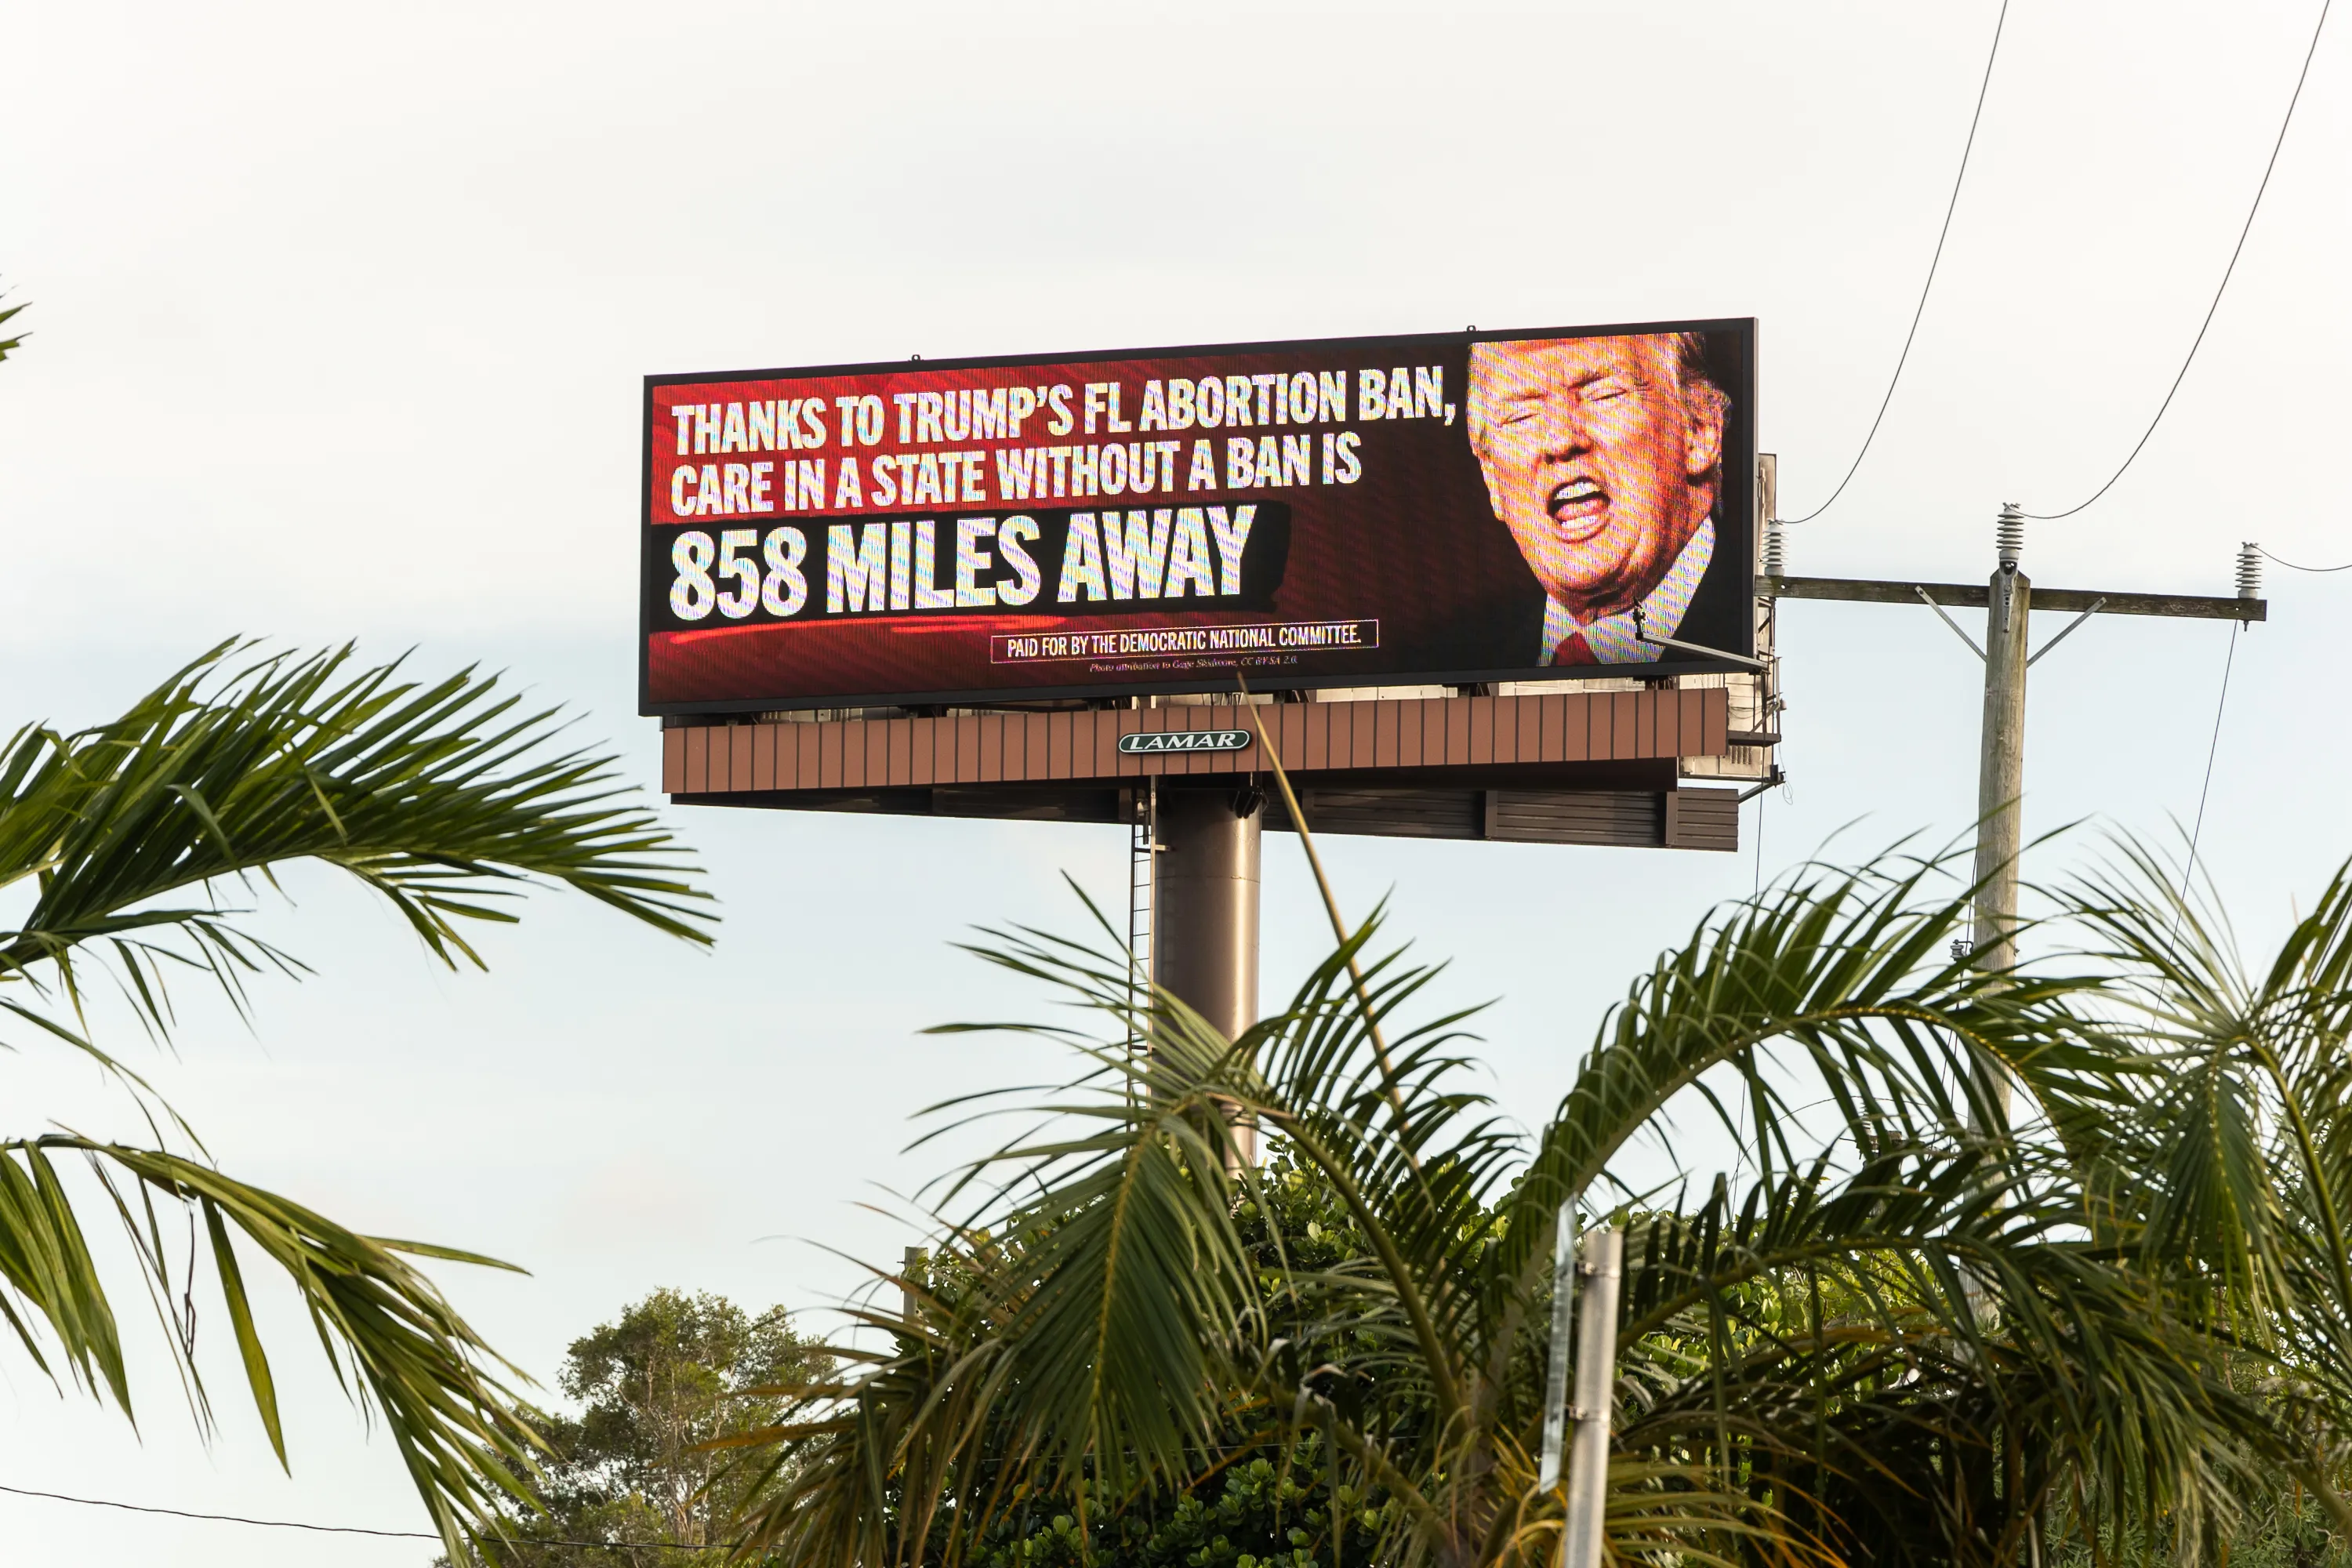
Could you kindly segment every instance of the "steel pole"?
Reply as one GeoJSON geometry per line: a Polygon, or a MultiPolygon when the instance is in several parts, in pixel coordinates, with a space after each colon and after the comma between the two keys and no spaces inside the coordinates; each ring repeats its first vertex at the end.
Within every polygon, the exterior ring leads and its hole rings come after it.
{"type": "MultiPolygon", "coordinates": [[[[1162,784],[1158,801],[1159,841],[1152,939],[1154,983],[1191,1006],[1230,1039],[1244,1033],[1258,1017],[1261,833],[1264,817],[1264,797],[1234,787],[1187,788],[1162,784]]],[[[1255,1158],[1255,1129],[1243,1126],[1235,1133],[1245,1158],[1255,1158]]]]}
{"type": "Polygon", "coordinates": [[[1622,1231],[1610,1226],[1584,1233],[1578,1323],[1568,1492],[1561,1548],[1561,1568],[1600,1568],[1601,1562],[1616,1348],[1617,1316],[1622,1265],[1622,1231]]]}

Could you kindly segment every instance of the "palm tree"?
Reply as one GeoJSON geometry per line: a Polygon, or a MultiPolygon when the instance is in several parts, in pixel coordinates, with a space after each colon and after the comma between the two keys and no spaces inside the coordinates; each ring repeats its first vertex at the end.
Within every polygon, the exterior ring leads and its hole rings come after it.
{"type": "Polygon", "coordinates": [[[0,750],[0,885],[26,894],[31,909],[0,937],[0,1028],[83,1052],[137,1096],[162,1146],[146,1148],[54,1131],[0,1142],[0,1317],[41,1370],[132,1411],[115,1307],[83,1230],[88,1198],[101,1192],[166,1327],[195,1415],[209,1430],[212,1406],[195,1356],[199,1277],[207,1274],[233,1334],[244,1380],[281,1464],[287,1458],[270,1363],[250,1310],[245,1270],[264,1259],[296,1288],[347,1392],[384,1426],[453,1554],[469,1529],[488,1528],[500,1497],[521,1494],[534,1441],[501,1378],[509,1373],[411,1258],[508,1267],[451,1247],[366,1236],[219,1171],[193,1133],[131,1069],[93,1039],[83,1005],[92,982],[107,976],[153,1036],[170,1035],[174,978],[201,977],[243,1011],[255,976],[301,973],[299,961],[251,931],[245,898],[296,860],[337,866],[391,903],[436,958],[480,964],[465,934],[468,922],[512,921],[511,900],[536,885],[569,886],[669,935],[705,943],[709,919],[677,850],[649,814],[621,800],[607,759],[550,747],[555,715],[529,712],[470,669],[430,684],[403,679],[395,666],[355,670],[349,650],[265,658],[226,644],[175,674],[116,720],[73,734],[28,726],[0,750]],[[189,1243],[175,1248],[163,1215],[175,1207],[190,1215],[189,1243]],[[77,1194],[71,1168],[85,1161],[97,1187],[77,1194]]]}
{"type": "MultiPolygon", "coordinates": [[[[1814,866],[1706,917],[1612,1009],[1552,1119],[1522,1132],[1466,1088],[1461,1014],[1402,1023],[1433,972],[1372,951],[1378,919],[1343,939],[1286,1006],[1233,1042],[1166,994],[1136,1006],[1115,937],[1078,943],[1026,929],[991,933],[984,957],[1042,982],[1108,1026],[1034,1029],[1068,1043],[1080,1069],[1014,1138],[945,1183],[934,1266],[920,1280],[878,1269],[912,1304],[853,1308],[890,1346],[851,1351],[844,1374],[801,1390],[793,1417],[757,1436],[772,1480],[745,1521],[747,1542],[807,1568],[960,1563],[1042,1499],[1066,1501],[1083,1528],[1316,1434],[1353,1495],[1381,1500],[1379,1560],[1451,1567],[1550,1559],[1562,1510],[1536,1482],[1554,1229],[1561,1205],[1628,1228],[1607,1535],[1620,1559],[1714,1563],[2040,1563],[2061,1529],[2099,1548],[2164,1540],[2186,1552],[2220,1538],[2243,1499],[2292,1483],[2352,1524],[2336,1489],[2352,1423],[2352,1279],[2345,1241],[2352,1188],[2352,878],[2341,872],[2266,971],[2244,977],[2219,928],[2154,859],[2127,847],[2113,868],[2056,891],[2035,942],[2059,957],[2005,975],[1949,954],[1969,910],[1941,861],[1885,858],[1855,872],[1814,866]],[[1311,1180],[1349,1232],[1340,1261],[1304,1261],[1300,1236],[1254,1246],[1248,1231],[1284,1213],[1274,1181],[1311,1180]],[[1641,1150],[1676,1164],[1676,1115],[1717,1121],[1738,1151],[1726,1173],[1645,1173],[1641,1150]],[[1258,1122],[1281,1157],[1262,1172],[1234,1158],[1234,1117],[1258,1122]]],[[[1329,1529],[1300,1534],[1300,1559],[1339,1558],[1329,1529]]]]}

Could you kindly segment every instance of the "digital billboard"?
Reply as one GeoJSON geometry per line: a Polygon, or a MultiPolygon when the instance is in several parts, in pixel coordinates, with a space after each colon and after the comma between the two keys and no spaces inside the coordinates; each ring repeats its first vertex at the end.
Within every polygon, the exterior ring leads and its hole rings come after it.
{"type": "Polygon", "coordinates": [[[640,697],[648,714],[994,700],[1665,673],[1722,666],[1692,648],[1752,653],[1756,323],[1738,321],[1458,333],[656,376],[645,387],[640,697]]]}

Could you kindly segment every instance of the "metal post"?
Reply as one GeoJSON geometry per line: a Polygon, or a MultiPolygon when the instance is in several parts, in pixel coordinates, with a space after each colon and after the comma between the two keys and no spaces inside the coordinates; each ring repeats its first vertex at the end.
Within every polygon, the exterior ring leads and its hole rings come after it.
{"type": "Polygon", "coordinates": [[[1574,1405],[1569,1413],[1573,1424],[1566,1512],[1562,1536],[1561,1568],[1600,1568],[1602,1559],[1602,1538],[1615,1367],[1617,1316],[1622,1263],[1622,1232],[1611,1226],[1587,1232],[1584,1238],[1574,1381],[1574,1405]]]}
{"type": "Polygon", "coordinates": [[[908,1247],[903,1249],[901,1282],[901,1317],[910,1334],[915,1332],[919,1321],[919,1296],[926,1287],[929,1255],[927,1247],[908,1247]]]}
{"type": "MultiPolygon", "coordinates": [[[[1153,981],[1231,1038],[1244,1033],[1258,1017],[1260,860],[1264,797],[1231,787],[1188,788],[1162,785],[1158,795],[1158,844],[1152,943],[1153,981]]],[[[1236,1130],[1244,1157],[1255,1158],[1255,1129],[1236,1130]]]]}
{"type": "MultiPolygon", "coordinates": [[[[2022,791],[2030,580],[2019,569],[2024,520],[2018,507],[2004,505],[1996,530],[2000,562],[1989,584],[1979,800],[1979,818],[1974,871],[1979,887],[1972,931],[1975,952],[1987,969],[2006,972],[2016,965],[2014,936],[2019,900],[2019,863],[2022,844],[2022,791]]],[[[1993,1087],[2004,1112],[2010,1102],[2011,1086],[2003,1077],[1993,1087]]]]}

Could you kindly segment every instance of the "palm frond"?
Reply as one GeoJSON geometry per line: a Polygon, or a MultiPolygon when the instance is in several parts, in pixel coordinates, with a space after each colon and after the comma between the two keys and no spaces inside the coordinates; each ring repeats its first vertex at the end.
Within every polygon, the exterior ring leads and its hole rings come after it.
{"type": "MultiPolygon", "coordinates": [[[[478,962],[459,922],[513,919],[502,906],[537,879],[566,885],[678,938],[708,941],[704,900],[651,815],[623,804],[606,762],[581,751],[547,752],[558,715],[529,711],[469,669],[429,684],[401,679],[398,664],[350,672],[351,649],[230,663],[243,649],[226,643],[191,664],[110,723],[68,736],[35,726],[19,731],[0,755],[0,887],[37,878],[39,896],[20,928],[0,933],[0,978],[17,978],[47,959],[71,990],[74,953],[86,942],[118,940],[134,989],[160,984],[164,950],[131,945],[165,930],[183,939],[170,956],[209,972],[236,997],[243,977],[280,963],[280,955],[242,934],[212,896],[215,889],[307,858],[341,867],[388,899],[437,958],[478,962]],[[160,907],[155,901],[194,893],[201,901],[160,907]]],[[[169,1026],[159,993],[141,988],[134,998],[158,1029],[169,1026]]]]}
{"type": "Polygon", "coordinates": [[[2343,1198],[2352,1192],[2352,869],[2340,874],[2265,972],[2242,974],[2225,927],[2200,922],[2156,862],[2127,849],[2120,870],[2052,894],[2039,963],[1996,974],[1948,952],[1972,900],[1945,857],[1886,857],[1856,871],[1814,865],[1703,919],[1606,1016],[1556,1118],[1530,1138],[1510,1131],[1466,1083],[1465,1014],[1429,1006],[1433,972],[1373,948],[1378,919],[1342,938],[1286,1005],[1231,1042],[1165,995],[1137,1003],[1114,932],[1093,945],[1021,929],[975,951],[1044,984],[1106,1029],[1028,1026],[1071,1047],[1079,1070],[1060,1089],[999,1096],[1031,1120],[945,1184],[941,1257],[955,1280],[902,1321],[874,1313],[897,1352],[812,1398],[777,1445],[755,1539],[799,1568],[961,1561],[992,1521],[1037,1496],[1131,1501],[1198,1483],[1227,1453],[1312,1432],[1353,1481],[1389,1499],[1377,1560],[1403,1567],[1538,1563],[1554,1550],[1558,1500],[1534,1489],[1554,1226],[1562,1204],[1629,1226],[1609,1539],[1622,1562],[2012,1563],[2057,1503],[2097,1542],[2219,1540],[2244,1499],[2289,1479],[2352,1523],[2334,1487],[2352,1435],[2343,1198]],[[1741,1142],[1735,1172],[1638,1193],[1626,1152],[1696,1103],[1741,1142]],[[1259,1124],[1344,1237],[1286,1230],[1268,1180],[1231,1162],[1231,1121],[1259,1124]]]}
{"type": "Polygon", "coordinates": [[[301,1300],[338,1379],[362,1408],[382,1421],[453,1552],[470,1531],[493,1528],[501,1494],[524,1497],[534,1435],[520,1419],[504,1375],[512,1373],[404,1253],[507,1268],[487,1258],[355,1234],[302,1205],[178,1155],[60,1133],[0,1143],[0,1311],[26,1351],[47,1371],[53,1350],[75,1381],[131,1407],[115,1311],[57,1163],[58,1155],[83,1154],[116,1211],[200,1416],[209,1427],[213,1415],[194,1356],[197,1279],[206,1265],[236,1342],[240,1370],[280,1464],[289,1462],[272,1368],[257,1330],[239,1249],[249,1248],[287,1278],[301,1300]],[[202,1223],[204,1242],[175,1258],[158,1219],[157,1205],[184,1209],[202,1223]]]}
{"type": "MultiPolygon", "coordinates": [[[[151,1034],[172,1033],[174,977],[200,976],[244,1010],[253,977],[302,973],[299,961],[251,933],[236,898],[272,882],[279,867],[308,858],[341,868],[385,898],[443,963],[481,962],[465,937],[469,921],[511,921],[515,897],[534,887],[567,886],[669,935],[708,942],[708,896],[652,814],[626,802],[607,759],[551,745],[561,725],[469,669],[433,683],[404,679],[397,664],[355,670],[349,647],[304,657],[258,654],[234,642],[209,650],[111,721],[75,734],[28,725],[0,748],[0,888],[30,884],[30,909],[0,941],[0,1020],[86,1053],[132,1089],[160,1144],[194,1136],[136,1074],[95,1042],[86,1021],[84,970],[107,972],[151,1034]]],[[[0,1142],[0,1314],[19,1344],[48,1374],[131,1407],[117,1316],[55,1157],[84,1153],[120,1219],[199,1423],[211,1429],[211,1405],[195,1361],[194,1279],[207,1260],[257,1414],[281,1462],[287,1458],[273,1371],[249,1300],[245,1260],[264,1258],[295,1288],[348,1394],[383,1422],[456,1561],[467,1531],[494,1525],[499,1500],[520,1494],[533,1439],[483,1342],[405,1256],[491,1264],[457,1249],[365,1237],[179,1152],[58,1134],[0,1142]],[[160,1211],[184,1210],[193,1228],[184,1257],[168,1243],[160,1211]]]]}
{"type": "MultiPolygon", "coordinates": [[[[5,361],[12,352],[19,348],[28,334],[20,332],[14,335],[0,339],[0,361],[5,361]]],[[[24,303],[0,309],[0,325],[4,325],[27,307],[24,303]]]]}

